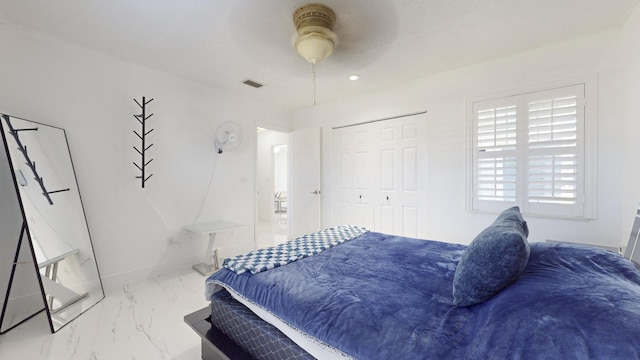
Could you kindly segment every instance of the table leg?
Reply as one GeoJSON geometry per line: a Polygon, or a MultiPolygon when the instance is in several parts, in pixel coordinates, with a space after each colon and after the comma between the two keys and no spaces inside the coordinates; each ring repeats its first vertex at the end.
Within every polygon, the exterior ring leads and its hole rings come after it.
{"type": "Polygon", "coordinates": [[[192,266],[193,269],[197,271],[201,274],[205,276],[211,274],[216,271],[219,267],[217,250],[213,249],[216,233],[214,232],[209,234],[209,239],[206,254],[203,263],[197,264],[192,266]]]}

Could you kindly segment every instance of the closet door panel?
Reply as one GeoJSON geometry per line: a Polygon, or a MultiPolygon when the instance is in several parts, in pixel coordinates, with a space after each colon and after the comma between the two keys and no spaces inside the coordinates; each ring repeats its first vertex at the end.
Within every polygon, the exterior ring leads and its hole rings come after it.
{"type": "Polygon", "coordinates": [[[418,191],[418,149],[414,147],[404,148],[402,151],[402,185],[403,183],[402,191],[407,193],[414,192],[414,193],[418,191]]]}
{"type": "Polygon", "coordinates": [[[380,164],[379,169],[380,189],[383,191],[394,191],[395,182],[394,179],[395,175],[394,170],[396,168],[395,164],[395,151],[392,149],[388,149],[380,151],[380,164]]]}
{"type": "Polygon", "coordinates": [[[392,234],[400,234],[400,228],[397,223],[398,219],[398,212],[397,193],[401,178],[398,173],[400,166],[400,159],[397,145],[400,132],[395,120],[387,120],[372,125],[373,131],[377,136],[375,145],[371,150],[378,154],[379,162],[376,171],[376,175],[378,179],[378,185],[375,195],[375,222],[377,231],[392,234]]]}
{"type": "Polygon", "coordinates": [[[409,206],[402,206],[403,218],[403,230],[402,232],[404,236],[411,237],[420,237],[419,230],[419,220],[418,216],[419,212],[417,207],[409,206]]]}
{"type": "Polygon", "coordinates": [[[365,151],[360,151],[353,154],[353,175],[355,182],[354,189],[359,192],[369,192],[370,188],[369,159],[370,154],[365,151]]]}
{"type": "Polygon", "coordinates": [[[335,198],[333,207],[335,224],[347,224],[363,226],[373,230],[373,210],[371,204],[371,154],[367,149],[369,142],[366,131],[354,128],[344,128],[342,129],[334,129],[334,137],[336,141],[334,152],[335,169],[339,172],[334,178],[338,180],[335,186],[335,198]]]}
{"type": "Polygon", "coordinates": [[[397,205],[380,205],[380,220],[378,226],[379,230],[377,231],[389,234],[393,234],[397,232],[395,228],[396,221],[397,205]]]}
{"type": "Polygon", "coordinates": [[[403,205],[398,208],[399,223],[402,233],[406,236],[415,237],[419,237],[421,233],[420,219],[421,213],[421,205],[424,198],[426,173],[421,167],[426,155],[425,144],[419,140],[426,137],[421,132],[424,128],[423,123],[419,123],[425,119],[418,116],[411,116],[403,119],[400,125],[402,137],[398,144],[399,152],[401,152],[401,169],[397,169],[401,176],[401,189],[398,190],[397,199],[398,203],[403,205]]]}
{"type": "Polygon", "coordinates": [[[419,124],[411,119],[411,123],[404,123],[402,126],[402,134],[403,140],[418,140],[419,136],[419,124]]]}
{"type": "Polygon", "coordinates": [[[361,149],[354,154],[354,166],[353,166],[355,182],[355,186],[350,196],[354,202],[354,221],[352,224],[366,227],[372,229],[374,225],[373,220],[373,213],[371,203],[371,186],[370,165],[371,167],[370,153],[361,149]]]}
{"type": "Polygon", "coordinates": [[[334,185],[335,197],[333,206],[334,216],[334,222],[341,224],[351,224],[353,220],[351,219],[352,209],[351,192],[353,188],[352,160],[352,156],[348,151],[351,140],[351,134],[343,133],[333,133],[336,140],[335,168],[338,174],[333,178],[338,180],[334,185]]]}
{"type": "Polygon", "coordinates": [[[420,189],[419,166],[420,157],[419,144],[419,119],[415,117],[407,117],[381,122],[379,126],[380,167],[379,171],[380,185],[379,191],[376,197],[377,201],[376,212],[376,225],[387,233],[409,236],[415,236],[419,233],[417,219],[419,215],[419,193],[420,189]],[[393,216],[389,215],[392,210],[393,216]]]}
{"type": "Polygon", "coordinates": [[[393,126],[389,126],[388,124],[384,124],[380,123],[381,124],[380,128],[378,132],[379,136],[378,140],[381,144],[388,141],[392,142],[394,141],[396,137],[396,133],[397,129],[393,126]]]}

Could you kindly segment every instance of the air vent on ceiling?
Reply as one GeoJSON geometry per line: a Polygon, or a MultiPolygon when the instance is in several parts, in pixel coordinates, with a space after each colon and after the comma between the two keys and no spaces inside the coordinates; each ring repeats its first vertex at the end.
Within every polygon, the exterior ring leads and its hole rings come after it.
{"type": "Polygon", "coordinates": [[[259,88],[263,86],[263,84],[261,84],[252,80],[248,79],[247,79],[242,82],[242,83],[249,86],[256,88],[259,88]]]}

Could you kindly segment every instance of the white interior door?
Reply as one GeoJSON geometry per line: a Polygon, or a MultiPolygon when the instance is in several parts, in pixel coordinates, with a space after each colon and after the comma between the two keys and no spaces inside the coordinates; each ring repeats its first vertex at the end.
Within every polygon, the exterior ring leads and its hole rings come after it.
{"type": "Polygon", "coordinates": [[[295,238],[299,236],[320,230],[321,226],[321,128],[313,128],[291,132],[289,147],[290,160],[289,209],[290,238],[295,238]]]}

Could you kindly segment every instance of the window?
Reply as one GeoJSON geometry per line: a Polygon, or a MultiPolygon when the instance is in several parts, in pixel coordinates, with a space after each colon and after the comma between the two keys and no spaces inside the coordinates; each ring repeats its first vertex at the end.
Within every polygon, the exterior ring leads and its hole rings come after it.
{"type": "Polygon", "coordinates": [[[595,127],[590,125],[586,112],[592,109],[586,102],[586,82],[574,85],[487,100],[471,102],[470,106],[472,127],[472,164],[471,205],[473,210],[494,212],[501,211],[510,206],[518,205],[524,213],[531,215],[585,219],[595,217],[591,210],[595,208],[595,191],[590,191],[596,181],[589,181],[590,174],[594,174],[595,158],[588,149],[590,145],[587,130],[595,127]]]}

